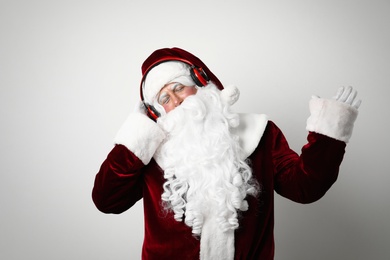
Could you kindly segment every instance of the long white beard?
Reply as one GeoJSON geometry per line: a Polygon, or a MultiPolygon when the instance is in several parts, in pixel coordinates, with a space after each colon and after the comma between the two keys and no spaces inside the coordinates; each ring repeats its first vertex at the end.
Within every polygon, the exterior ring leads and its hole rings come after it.
{"type": "Polygon", "coordinates": [[[240,158],[240,148],[238,144],[238,138],[230,133],[230,129],[239,125],[238,115],[231,113],[228,106],[221,101],[220,92],[212,83],[207,86],[199,89],[196,95],[187,97],[181,105],[159,119],[157,123],[165,130],[168,136],[157,152],[159,157],[163,164],[165,182],[162,199],[165,203],[166,208],[172,210],[177,221],[183,221],[190,227],[194,235],[201,235],[203,226],[207,218],[212,218],[222,232],[231,232],[239,226],[238,211],[247,211],[248,205],[245,199],[247,195],[256,195],[258,190],[256,183],[252,178],[251,169],[247,163],[240,158]]]}

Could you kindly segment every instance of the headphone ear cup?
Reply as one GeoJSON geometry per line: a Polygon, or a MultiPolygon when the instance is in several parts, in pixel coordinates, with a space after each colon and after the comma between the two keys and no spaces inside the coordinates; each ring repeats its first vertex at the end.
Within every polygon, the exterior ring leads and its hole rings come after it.
{"type": "Polygon", "coordinates": [[[146,105],[147,109],[147,113],[150,118],[155,121],[157,121],[158,117],[160,117],[160,113],[152,106],[148,105],[146,105]]]}
{"type": "Polygon", "coordinates": [[[192,66],[190,70],[190,72],[191,78],[192,78],[196,85],[202,87],[207,85],[209,80],[208,76],[207,75],[202,68],[199,68],[192,66]]]}

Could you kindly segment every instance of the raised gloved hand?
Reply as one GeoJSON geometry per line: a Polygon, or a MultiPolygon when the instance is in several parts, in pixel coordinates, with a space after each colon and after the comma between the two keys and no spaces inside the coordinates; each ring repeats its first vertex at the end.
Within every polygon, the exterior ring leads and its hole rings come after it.
{"type": "Polygon", "coordinates": [[[165,138],[165,134],[161,128],[151,119],[147,116],[146,111],[144,104],[140,101],[135,107],[134,112],[130,113],[118,132],[114,140],[115,144],[121,144],[125,146],[139,158],[145,165],[149,163],[155,152],[160,144],[165,138]]]}
{"type": "Polygon", "coordinates": [[[307,121],[307,125],[306,129],[313,132],[320,133],[341,141],[348,142],[352,134],[354,123],[358,114],[358,109],[361,104],[361,100],[356,98],[358,92],[351,87],[340,87],[335,96],[331,99],[322,99],[317,96],[313,96],[309,104],[311,114],[307,121]]]}
{"type": "Polygon", "coordinates": [[[332,98],[340,102],[343,102],[350,105],[356,109],[358,109],[359,108],[361,104],[361,100],[360,99],[356,99],[357,93],[358,92],[351,87],[340,87],[337,92],[335,96],[332,98]]]}

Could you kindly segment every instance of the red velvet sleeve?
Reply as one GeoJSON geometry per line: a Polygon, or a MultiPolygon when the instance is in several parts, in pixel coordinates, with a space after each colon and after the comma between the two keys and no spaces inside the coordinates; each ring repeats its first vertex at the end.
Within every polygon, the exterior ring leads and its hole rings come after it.
{"type": "Polygon", "coordinates": [[[127,210],[142,198],[142,188],[143,186],[142,169],[144,165],[141,160],[137,157],[123,145],[115,145],[101,166],[99,171],[96,176],[94,186],[92,192],[92,198],[97,208],[104,213],[121,213],[127,210]]]}
{"type": "Polygon", "coordinates": [[[308,142],[302,149],[300,156],[291,150],[285,138],[280,130],[273,124],[273,128],[275,140],[272,154],[273,162],[275,169],[275,191],[282,196],[299,203],[310,203],[319,199],[324,195],[337,179],[340,165],[343,159],[346,144],[344,142],[319,134],[310,131],[307,138],[308,142]]]}

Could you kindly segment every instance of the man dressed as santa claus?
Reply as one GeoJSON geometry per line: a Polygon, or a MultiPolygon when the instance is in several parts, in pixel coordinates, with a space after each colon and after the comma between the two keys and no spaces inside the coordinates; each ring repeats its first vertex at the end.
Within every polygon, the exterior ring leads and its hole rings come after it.
{"type": "Polygon", "coordinates": [[[274,191],[291,200],[301,203],[310,203],[320,199],[337,179],[339,168],[356,119],[361,101],[356,99],[356,91],[351,88],[340,88],[335,97],[331,99],[313,98],[310,102],[310,116],[307,121],[308,141],[299,155],[290,149],[286,140],[279,128],[263,114],[240,114],[232,111],[231,106],[240,97],[236,87],[225,88],[218,79],[200,59],[187,51],[177,48],[156,49],[142,64],[141,101],[135,112],[131,113],[115,137],[115,145],[103,163],[96,177],[92,195],[96,208],[105,213],[122,213],[134,205],[138,200],[143,199],[145,221],[145,235],[141,259],[274,259],[274,191]]]}

